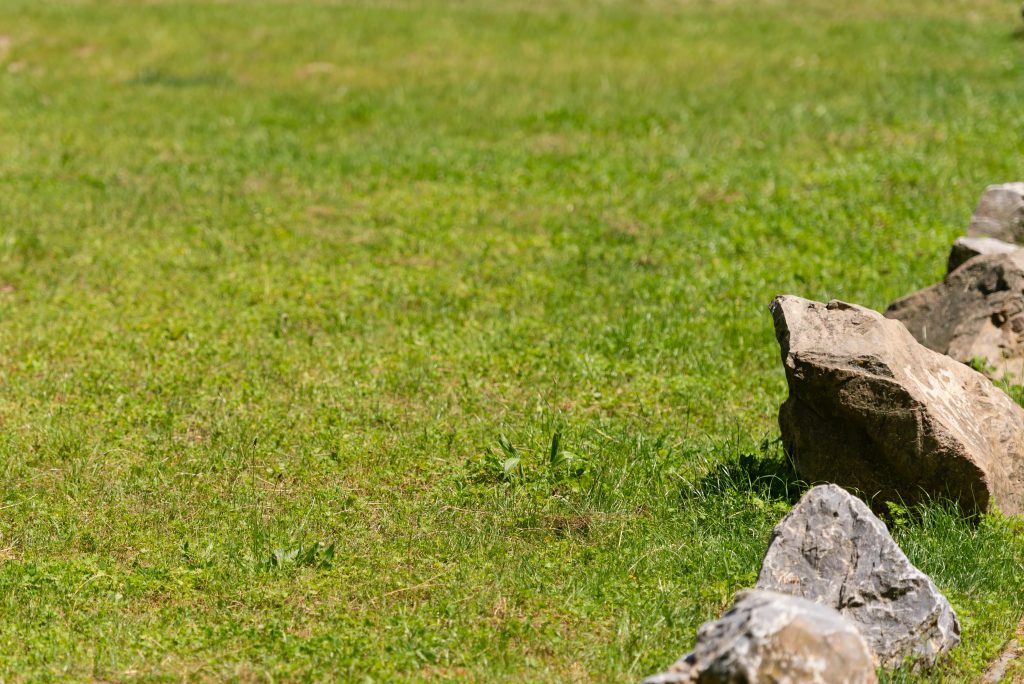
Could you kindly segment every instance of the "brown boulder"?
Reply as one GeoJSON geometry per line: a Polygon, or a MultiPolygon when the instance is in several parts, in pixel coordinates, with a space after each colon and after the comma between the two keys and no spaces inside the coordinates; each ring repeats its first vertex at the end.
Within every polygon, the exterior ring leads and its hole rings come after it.
{"type": "Polygon", "coordinates": [[[770,304],[790,393],[778,415],[783,441],[802,477],[811,482],[831,482],[863,492],[877,504],[886,501],[918,502],[931,497],[948,497],[968,511],[988,510],[995,502],[1005,514],[1019,514],[1024,506],[1024,411],[979,372],[919,344],[901,323],[866,308],[837,301],[825,304],[791,296],[779,296],[770,304]]]}
{"type": "Polygon", "coordinates": [[[919,343],[965,364],[978,358],[991,368],[993,377],[1009,376],[1016,379],[1024,379],[1024,249],[1008,253],[977,256],[947,275],[942,282],[906,296],[892,303],[885,312],[885,316],[902,322],[919,343]]]}
{"type": "Polygon", "coordinates": [[[988,186],[980,198],[968,228],[967,235],[973,237],[990,237],[1011,243],[1024,243],[1024,183],[1015,182],[988,186]]]}

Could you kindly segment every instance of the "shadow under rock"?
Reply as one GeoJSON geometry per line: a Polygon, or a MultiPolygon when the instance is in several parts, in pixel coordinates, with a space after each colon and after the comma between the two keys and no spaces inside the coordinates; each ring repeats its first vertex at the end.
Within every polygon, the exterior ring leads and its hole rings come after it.
{"type": "Polygon", "coordinates": [[[762,441],[757,453],[743,453],[736,457],[709,465],[708,471],[698,480],[685,486],[682,493],[683,499],[697,499],[723,495],[729,493],[752,493],[765,500],[783,501],[791,505],[796,503],[809,487],[799,477],[793,463],[782,447],[780,438],[762,441]]]}

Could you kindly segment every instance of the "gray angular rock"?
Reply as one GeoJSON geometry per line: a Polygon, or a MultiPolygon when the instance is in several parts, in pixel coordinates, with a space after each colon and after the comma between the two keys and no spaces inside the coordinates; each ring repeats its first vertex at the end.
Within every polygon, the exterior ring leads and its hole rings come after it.
{"type": "Polygon", "coordinates": [[[1014,516],[1024,510],[1024,411],[987,378],[963,364],[919,345],[902,323],[865,308],[837,301],[825,304],[791,296],[779,296],[770,304],[790,394],[778,413],[783,442],[802,478],[812,483],[831,482],[866,493],[877,505],[887,501],[913,503],[931,498],[949,498],[968,511],[987,510],[996,502],[1003,513],[1014,516]]]}
{"type": "Polygon", "coordinates": [[[718,620],[706,623],[699,629],[694,650],[663,673],[647,678],[644,684],[726,684],[751,683],[863,684],[876,682],[875,664],[868,646],[854,625],[835,610],[800,598],[767,591],[746,591],[738,593],[734,606],[718,620]]]}
{"type": "Polygon", "coordinates": [[[755,588],[795,595],[834,608],[854,623],[882,665],[893,668],[908,658],[930,664],[960,642],[960,624],[951,606],[929,577],[914,566],[891,537],[886,527],[863,502],[836,485],[813,487],[775,528],[755,588]]]}
{"type": "Polygon", "coordinates": [[[1014,182],[988,186],[980,198],[970,222],[967,233],[971,237],[990,237],[1011,243],[1024,242],[1024,183],[1014,182]]]}
{"type": "Polygon", "coordinates": [[[1021,246],[990,237],[973,237],[965,236],[956,239],[951,249],[947,264],[947,274],[952,272],[971,259],[977,256],[986,255],[1007,254],[1019,250],[1021,246]]]}
{"type": "Polygon", "coordinates": [[[918,342],[932,350],[949,356],[963,363],[982,358],[991,369],[994,377],[1010,376],[1017,379],[1024,379],[1024,249],[1007,253],[977,256],[947,275],[942,282],[906,296],[892,303],[885,312],[885,316],[902,322],[918,342]]]}

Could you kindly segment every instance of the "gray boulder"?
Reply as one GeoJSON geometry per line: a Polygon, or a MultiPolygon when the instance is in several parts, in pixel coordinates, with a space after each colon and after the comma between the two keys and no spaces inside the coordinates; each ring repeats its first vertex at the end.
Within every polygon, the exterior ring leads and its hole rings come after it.
{"type": "Polygon", "coordinates": [[[948,601],[939,591],[929,577],[913,566],[889,534],[886,527],[863,502],[836,485],[821,485],[811,489],[775,528],[755,588],[799,596],[836,609],[855,625],[883,666],[895,667],[908,658],[930,664],[960,642],[960,625],[948,601]]]}
{"type": "Polygon", "coordinates": [[[885,312],[886,317],[901,321],[921,345],[965,363],[982,358],[991,369],[993,376],[1024,379],[1024,249],[1007,253],[977,256],[950,273],[942,282],[906,296],[892,303],[885,312]]]}
{"type": "Polygon", "coordinates": [[[984,255],[1007,254],[1021,249],[1020,246],[990,237],[970,237],[966,236],[955,239],[947,263],[947,274],[952,272],[974,257],[984,255]]]}
{"type": "Polygon", "coordinates": [[[875,664],[867,644],[854,625],[832,608],[796,597],[765,591],[747,591],[738,593],[734,606],[718,620],[706,623],[699,629],[695,649],[664,673],[647,678],[644,684],[797,684],[863,684],[876,682],[875,664]]]}
{"type": "Polygon", "coordinates": [[[1024,242],[1024,183],[1015,182],[988,186],[980,198],[969,225],[967,235],[971,237],[989,237],[1012,243],[1024,242]]]}
{"type": "Polygon", "coordinates": [[[949,498],[969,512],[989,509],[995,502],[1005,515],[1019,514],[1024,506],[1024,411],[979,372],[919,344],[902,324],[863,307],[836,301],[823,304],[792,296],[779,296],[770,304],[790,394],[778,414],[783,441],[802,478],[810,482],[831,482],[863,492],[879,504],[888,501],[913,503],[932,498],[949,498]]]}

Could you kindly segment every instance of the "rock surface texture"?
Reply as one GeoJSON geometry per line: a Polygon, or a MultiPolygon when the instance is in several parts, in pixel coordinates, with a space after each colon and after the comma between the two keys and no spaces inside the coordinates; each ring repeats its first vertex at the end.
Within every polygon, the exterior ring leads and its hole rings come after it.
{"type": "Polygon", "coordinates": [[[994,238],[986,237],[960,237],[955,240],[948,258],[947,267],[947,274],[952,272],[971,259],[977,256],[986,255],[1009,254],[1022,248],[1020,246],[994,238]]]}
{"type": "Polygon", "coordinates": [[[770,304],[790,392],[778,415],[784,444],[802,477],[809,482],[831,482],[864,492],[877,503],[888,501],[916,502],[930,497],[951,498],[967,511],[988,510],[994,501],[1005,515],[1022,513],[1024,499],[1024,411],[979,372],[918,344],[903,324],[865,308],[836,301],[824,304],[792,296],[779,296],[770,304]]]}
{"type": "Polygon", "coordinates": [[[1024,250],[1016,250],[1009,253],[977,256],[947,275],[944,281],[904,297],[891,304],[884,315],[902,322],[918,342],[931,349],[965,363],[977,358],[985,361],[992,369],[994,377],[1011,376],[1016,379],[1024,379],[1024,250]]]}
{"type": "Polygon", "coordinates": [[[694,651],[673,665],[667,672],[647,678],[644,684],[755,684],[860,684],[876,682],[875,666],[868,646],[856,627],[835,610],[800,598],[766,591],[746,591],[738,593],[735,605],[718,620],[704,624],[699,630],[694,651]]]}
{"type": "Polygon", "coordinates": [[[989,237],[1012,243],[1024,243],[1024,183],[1016,182],[989,186],[982,195],[971,219],[967,233],[971,237],[989,237]]]}
{"type": "Polygon", "coordinates": [[[948,601],[939,591],[930,578],[915,567],[891,537],[886,527],[863,502],[836,485],[821,485],[811,489],[775,528],[755,588],[799,596],[836,609],[854,623],[882,665],[894,668],[906,658],[930,664],[960,642],[960,625],[948,601]]]}

